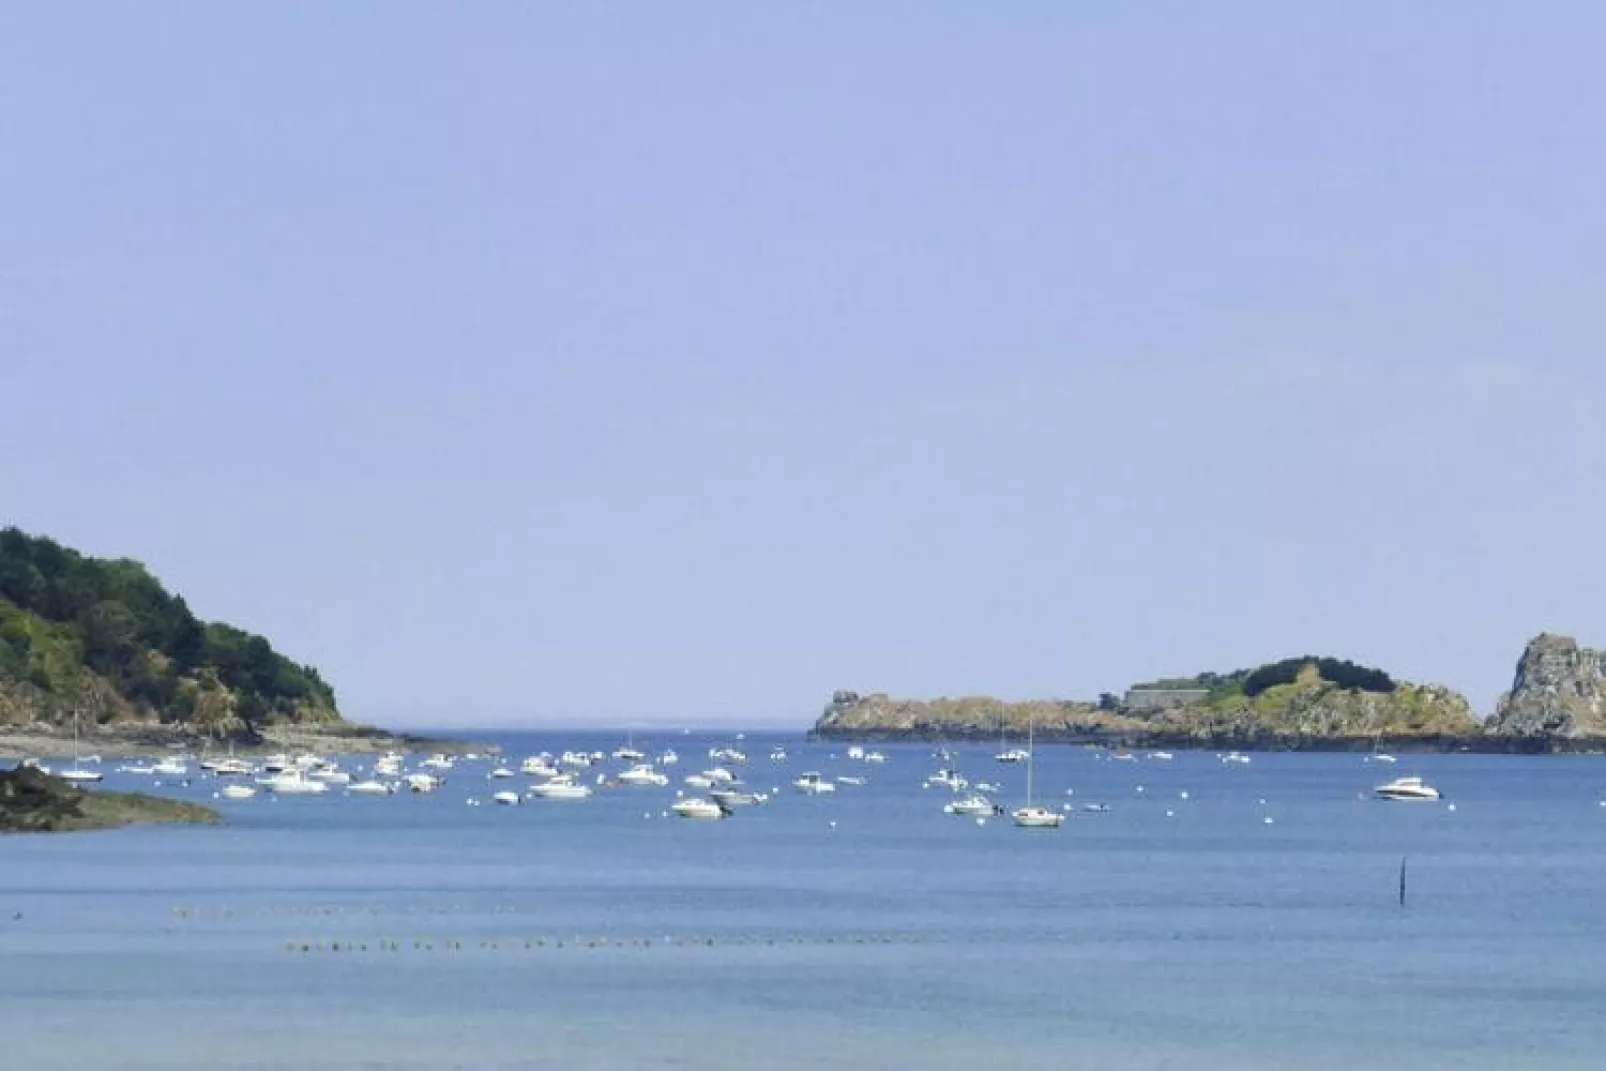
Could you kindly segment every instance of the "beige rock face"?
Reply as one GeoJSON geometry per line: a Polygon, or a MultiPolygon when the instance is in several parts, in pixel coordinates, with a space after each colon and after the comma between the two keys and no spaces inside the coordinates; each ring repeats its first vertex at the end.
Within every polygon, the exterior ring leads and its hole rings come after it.
{"type": "Polygon", "coordinates": [[[1519,662],[1511,691],[1501,699],[1492,731],[1501,735],[1571,739],[1606,737],[1606,654],[1580,646],[1573,637],[1544,634],[1530,641],[1519,662]]]}

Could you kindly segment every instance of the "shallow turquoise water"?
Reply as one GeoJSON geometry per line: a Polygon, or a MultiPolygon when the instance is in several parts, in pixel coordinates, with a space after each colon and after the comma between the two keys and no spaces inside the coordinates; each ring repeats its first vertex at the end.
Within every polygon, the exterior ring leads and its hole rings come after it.
{"type": "MultiPolygon", "coordinates": [[[[660,817],[674,789],[608,789],[587,802],[467,807],[500,787],[465,763],[437,797],[270,799],[223,803],[229,826],[0,839],[0,1025],[9,1067],[431,1068],[812,1067],[830,1061],[857,1068],[1597,1068],[1606,1045],[1606,807],[1606,759],[1427,756],[1382,768],[1350,755],[1257,755],[1252,766],[1225,767],[1210,753],[1179,753],[1173,763],[1113,763],[1081,749],[1039,749],[1039,796],[1110,804],[1109,814],[1076,814],[1056,833],[943,816],[947,793],[920,787],[933,765],[926,746],[888,747],[885,767],[848,763],[843,746],[751,735],[750,783],[784,790],[772,804],[715,824],[660,817]],[[1422,773],[1456,805],[1397,805],[1365,799],[1371,784],[1409,771],[1422,773]],[[816,800],[786,789],[800,770],[867,775],[871,783],[816,800]],[[1409,906],[1397,904],[1398,866],[1409,855],[1409,906]],[[785,767],[765,761],[776,738],[793,752],[785,767]]],[[[498,737],[510,754],[617,747],[613,736],[538,734],[498,737]]],[[[971,778],[1006,782],[1005,803],[1020,798],[1025,773],[991,762],[992,748],[957,749],[971,778]]],[[[712,738],[674,735],[644,743],[681,752],[676,778],[703,768],[712,738]]],[[[210,800],[214,782],[162,790],[210,800]]]]}

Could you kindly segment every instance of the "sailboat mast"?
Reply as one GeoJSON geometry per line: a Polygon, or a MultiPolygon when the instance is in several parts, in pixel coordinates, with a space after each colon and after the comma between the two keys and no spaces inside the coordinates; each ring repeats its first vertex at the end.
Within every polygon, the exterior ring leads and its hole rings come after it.
{"type": "Polygon", "coordinates": [[[1026,801],[1027,807],[1032,804],[1035,763],[1034,719],[1029,719],[1028,773],[1026,801]]]}

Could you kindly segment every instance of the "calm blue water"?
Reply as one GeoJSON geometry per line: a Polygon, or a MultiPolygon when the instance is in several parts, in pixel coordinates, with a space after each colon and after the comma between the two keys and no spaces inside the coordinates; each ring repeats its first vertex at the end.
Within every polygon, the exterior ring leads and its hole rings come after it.
{"type": "MultiPolygon", "coordinates": [[[[1251,766],[1224,767],[1211,753],[1178,753],[1174,763],[1113,763],[1081,749],[1039,749],[1038,796],[1111,806],[1107,814],[1076,814],[1056,833],[942,815],[948,793],[920,786],[934,766],[927,746],[888,747],[885,767],[848,763],[844,747],[750,733],[748,783],[781,796],[728,822],[704,823],[661,817],[675,789],[606,789],[587,802],[491,807],[485,764],[462,764],[436,797],[266,799],[218,804],[231,818],[226,828],[150,828],[68,836],[0,838],[0,1029],[7,1068],[805,1068],[829,1061],[856,1068],[1600,1068],[1606,1030],[1606,758],[1428,756],[1375,767],[1352,755],[1257,755],[1251,766]],[[1446,805],[1390,805],[1364,798],[1373,783],[1414,771],[1444,790],[1446,805]],[[805,768],[870,778],[829,798],[805,798],[786,787],[805,768]],[[1409,906],[1397,904],[1399,861],[1409,855],[1409,906]],[[766,761],[778,739],[793,753],[785,767],[766,761]]],[[[491,736],[515,759],[540,750],[613,749],[618,737],[572,733],[491,736]]],[[[1025,775],[977,747],[956,749],[970,777],[1006,783],[1003,803],[1021,798],[1025,775]]],[[[708,765],[706,748],[730,739],[670,734],[636,744],[680,751],[675,779],[708,765]]],[[[161,790],[210,801],[215,782],[161,790]]],[[[133,787],[148,779],[112,774],[107,787],[133,787]]]]}

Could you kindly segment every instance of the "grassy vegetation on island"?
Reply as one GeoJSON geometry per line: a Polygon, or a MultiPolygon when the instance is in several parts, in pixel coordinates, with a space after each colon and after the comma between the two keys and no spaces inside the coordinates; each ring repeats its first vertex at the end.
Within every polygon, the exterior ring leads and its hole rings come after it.
{"type": "Polygon", "coordinates": [[[299,664],[277,653],[266,639],[229,625],[197,619],[181,596],[171,593],[140,563],[126,559],[106,560],[86,556],[51,540],[8,528],[0,531],[0,726],[68,726],[76,717],[87,734],[99,726],[157,723],[200,735],[253,737],[272,724],[341,725],[334,692],[313,667],[299,664]]]}

